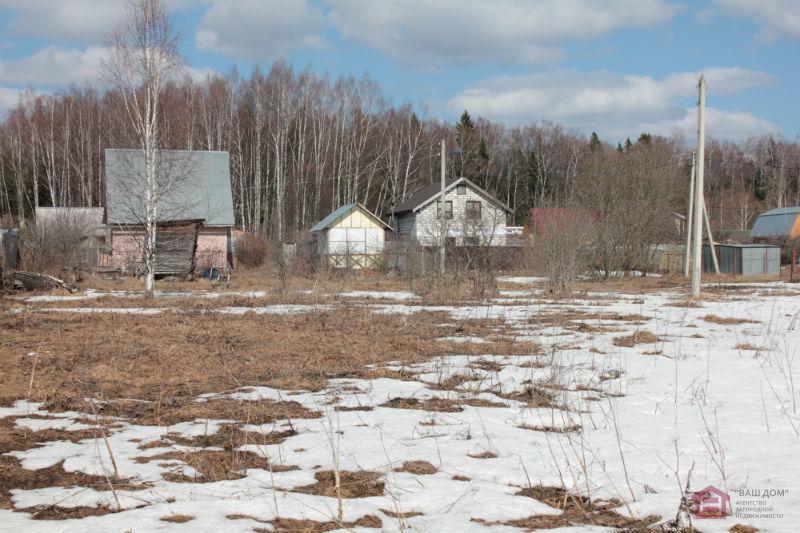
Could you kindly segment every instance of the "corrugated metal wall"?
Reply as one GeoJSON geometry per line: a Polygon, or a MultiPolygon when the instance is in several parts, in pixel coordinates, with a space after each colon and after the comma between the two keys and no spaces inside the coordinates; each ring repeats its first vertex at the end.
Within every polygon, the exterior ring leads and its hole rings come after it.
{"type": "MultiPolygon", "coordinates": [[[[756,245],[715,245],[721,273],[731,275],[757,276],[774,275],[780,275],[780,258],[781,250],[779,246],[756,245]]],[[[702,259],[703,271],[709,273],[714,272],[710,249],[709,245],[704,245],[702,259]]]]}

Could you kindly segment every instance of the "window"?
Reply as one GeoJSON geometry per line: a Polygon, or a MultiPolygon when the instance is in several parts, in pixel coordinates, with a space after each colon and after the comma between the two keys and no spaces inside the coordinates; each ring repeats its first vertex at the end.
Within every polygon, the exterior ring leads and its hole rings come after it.
{"type": "Polygon", "coordinates": [[[445,242],[445,246],[449,248],[455,247],[456,245],[456,241],[455,237],[446,237],[445,242]]]}
{"type": "Polygon", "coordinates": [[[481,203],[478,201],[466,201],[466,219],[471,220],[481,219],[481,203]]]}
{"type": "Polygon", "coordinates": [[[475,236],[465,236],[464,239],[464,246],[478,246],[480,242],[480,241],[479,237],[475,236]]]}
{"type": "MultiPolygon", "coordinates": [[[[453,206],[452,201],[445,201],[445,219],[453,219],[453,206]]],[[[437,203],[437,218],[441,218],[441,203],[439,200],[437,203]]]]}
{"type": "Polygon", "coordinates": [[[466,193],[466,185],[464,184],[459,184],[456,189],[457,191],[457,195],[465,195],[466,193]]]}

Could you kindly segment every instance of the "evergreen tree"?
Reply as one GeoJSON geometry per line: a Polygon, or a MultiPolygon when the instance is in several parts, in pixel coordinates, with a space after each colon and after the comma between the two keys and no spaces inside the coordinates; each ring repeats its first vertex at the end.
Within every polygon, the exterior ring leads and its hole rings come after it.
{"type": "Polygon", "coordinates": [[[590,139],[589,148],[592,153],[599,153],[602,149],[602,144],[596,132],[592,132],[590,139]]]}

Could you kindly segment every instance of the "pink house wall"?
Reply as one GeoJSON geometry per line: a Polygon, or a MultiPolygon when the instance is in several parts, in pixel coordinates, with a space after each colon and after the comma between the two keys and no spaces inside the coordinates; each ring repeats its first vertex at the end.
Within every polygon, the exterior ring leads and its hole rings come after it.
{"type": "Polygon", "coordinates": [[[196,252],[195,265],[198,270],[209,267],[224,267],[228,266],[228,238],[229,228],[225,227],[221,228],[205,227],[199,229],[198,235],[196,252]]]}
{"type": "MultiPolygon", "coordinates": [[[[143,228],[112,228],[107,231],[106,243],[108,243],[110,253],[101,255],[101,266],[125,266],[141,261],[144,232],[143,228]]],[[[195,269],[200,270],[211,266],[220,267],[228,267],[228,236],[229,228],[204,227],[199,229],[198,233],[195,260],[195,269]]]]}

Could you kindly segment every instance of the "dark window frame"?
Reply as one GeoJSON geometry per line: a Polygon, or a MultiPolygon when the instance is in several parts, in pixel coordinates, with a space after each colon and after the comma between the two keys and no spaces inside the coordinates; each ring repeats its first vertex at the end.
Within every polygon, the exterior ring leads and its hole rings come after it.
{"type": "Polygon", "coordinates": [[[465,218],[468,220],[480,220],[482,217],[482,205],[480,201],[466,201],[465,218]]]}

